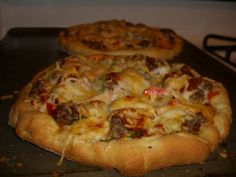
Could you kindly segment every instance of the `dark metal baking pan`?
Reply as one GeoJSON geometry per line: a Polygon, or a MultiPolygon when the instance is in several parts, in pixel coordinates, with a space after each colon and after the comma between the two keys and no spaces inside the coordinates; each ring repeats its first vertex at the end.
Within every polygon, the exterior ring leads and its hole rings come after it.
{"type": "MultiPolygon", "coordinates": [[[[105,177],[112,176],[121,177],[122,175],[115,170],[110,170],[104,169],[94,166],[88,166],[79,164],[65,159],[61,165],[57,167],[57,163],[61,157],[38,147],[28,142],[19,139],[15,134],[13,128],[8,125],[8,116],[10,108],[16,99],[17,93],[32,77],[36,72],[52,63],[57,59],[66,55],[60,51],[59,52],[56,40],[58,33],[63,28],[14,28],[9,31],[0,43],[0,96],[6,95],[6,99],[0,100],[0,176],[29,176],[44,177],[61,176],[82,177],[86,176],[105,177]]],[[[193,177],[230,177],[236,176],[236,119],[235,115],[236,105],[236,74],[190,43],[184,40],[184,48],[180,55],[174,61],[187,63],[203,75],[207,76],[223,83],[229,92],[233,111],[233,122],[230,134],[226,141],[219,145],[219,147],[208,159],[205,163],[188,165],[176,166],[151,172],[145,175],[147,177],[155,177],[153,176],[168,177],[184,176],[193,177]]]]}

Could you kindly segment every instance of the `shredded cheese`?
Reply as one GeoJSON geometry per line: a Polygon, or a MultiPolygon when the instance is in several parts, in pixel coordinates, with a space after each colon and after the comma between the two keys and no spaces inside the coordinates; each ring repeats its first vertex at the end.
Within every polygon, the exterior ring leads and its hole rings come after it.
{"type": "MultiPolygon", "coordinates": [[[[110,56],[100,55],[85,57],[86,56],[77,57],[70,57],[58,62],[45,73],[40,76],[44,84],[44,88],[40,85],[35,85],[34,91],[40,95],[33,95],[33,99],[29,101],[35,108],[43,112],[53,113],[58,104],[73,102],[78,104],[79,116],[69,127],[69,132],[78,136],[85,140],[94,141],[106,140],[111,135],[111,120],[113,115],[121,119],[130,136],[145,136],[155,134],[167,134],[177,132],[183,130],[183,123],[190,117],[194,117],[199,111],[211,122],[214,115],[214,110],[209,106],[201,104],[191,103],[189,99],[193,91],[186,90],[189,84],[189,78],[196,76],[199,77],[196,73],[188,71],[181,71],[183,65],[177,65],[171,68],[167,63],[155,63],[152,58],[149,63],[150,67],[146,65],[146,57],[141,55],[137,56],[116,57],[115,59],[110,56]],[[86,112],[86,116],[82,115],[86,112]]],[[[66,150],[66,146],[70,143],[70,136],[63,150],[63,155],[66,150]]],[[[209,100],[207,96],[209,91],[204,91],[205,100],[209,100]]],[[[61,164],[64,154],[60,161],[61,164]]],[[[72,110],[69,114],[73,114],[72,110]]]]}

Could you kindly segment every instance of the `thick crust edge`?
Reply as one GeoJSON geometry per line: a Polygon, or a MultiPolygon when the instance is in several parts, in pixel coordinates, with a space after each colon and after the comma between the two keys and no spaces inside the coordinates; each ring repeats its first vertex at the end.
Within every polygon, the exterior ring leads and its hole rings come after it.
{"type": "Polygon", "coordinates": [[[105,51],[93,49],[88,47],[81,43],[77,40],[72,38],[66,37],[61,33],[58,38],[58,44],[60,49],[65,52],[72,55],[91,55],[98,54],[113,55],[117,56],[118,55],[131,55],[140,54],[145,55],[151,57],[156,57],[163,60],[168,60],[172,59],[180,53],[183,47],[183,41],[180,37],[176,35],[175,39],[175,43],[172,49],[156,48],[152,47],[154,48],[134,49],[128,49],[112,51],[105,51]]]}
{"type": "Polygon", "coordinates": [[[208,156],[211,150],[209,143],[202,138],[192,134],[184,133],[180,133],[172,134],[160,137],[147,137],[139,139],[110,141],[108,142],[87,142],[76,135],[72,135],[66,131],[61,130],[52,117],[44,113],[42,113],[33,110],[29,104],[21,101],[18,101],[12,108],[10,115],[9,124],[15,127],[17,135],[23,139],[33,143],[43,148],[56,153],[83,164],[96,165],[106,168],[117,168],[121,173],[132,176],[140,175],[152,170],[167,167],[173,165],[177,165],[203,162],[208,156]]]}
{"type": "Polygon", "coordinates": [[[214,119],[214,123],[218,130],[220,134],[220,140],[222,141],[226,139],[229,133],[230,128],[232,121],[232,111],[228,93],[224,86],[220,83],[217,83],[217,85],[213,92],[218,93],[217,95],[212,98],[211,103],[214,108],[216,111],[214,119]]]}

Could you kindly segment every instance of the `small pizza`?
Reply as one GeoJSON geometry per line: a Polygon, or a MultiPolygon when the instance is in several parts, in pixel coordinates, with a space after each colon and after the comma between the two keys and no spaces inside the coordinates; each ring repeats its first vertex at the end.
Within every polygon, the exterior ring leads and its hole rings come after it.
{"type": "Polygon", "coordinates": [[[119,55],[130,55],[141,54],[165,60],[173,58],[180,53],[183,44],[182,40],[173,30],[164,28],[150,27],[140,23],[139,24],[135,24],[122,20],[109,20],[107,21],[99,21],[94,23],[84,24],[73,26],[67,28],[59,34],[58,40],[58,44],[61,49],[71,54],[80,54],[87,55],[96,54],[119,55]]]}
{"type": "Polygon", "coordinates": [[[228,135],[231,122],[231,108],[227,92],[222,84],[207,77],[202,76],[189,66],[181,63],[170,64],[165,61],[142,55],[124,56],[100,55],[72,56],[61,59],[37,74],[25,87],[21,92],[18,99],[12,108],[10,113],[9,124],[14,127],[18,136],[43,148],[61,155],[67,158],[84,164],[95,165],[105,168],[114,168],[127,175],[141,175],[153,170],[176,165],[196,163],[202,162],[208,158],[209,153],[213,151],[228,135]]]}

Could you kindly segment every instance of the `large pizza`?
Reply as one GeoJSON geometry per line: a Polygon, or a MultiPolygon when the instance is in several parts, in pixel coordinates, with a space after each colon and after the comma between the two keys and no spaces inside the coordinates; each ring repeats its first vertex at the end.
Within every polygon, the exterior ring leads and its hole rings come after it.
{"type": "Polygon", "coordinates": [[[122,55],[128,55],[141,54],[146,55],[152,57],[157,57],[160,59],[167,60],[172,59],[180,53],[183,44],[182,40],[173,30],[165,28],[151,27],[144,24],[139,23],[135,24],[124,20],[109,20],[105,21],[100,21],[92,23],[82,24],[74,26],[68,27],[59,34],[58,40],[58,44],[60,48],[68,53],[73,55],[80,54],[86,55],[95,54],[122,55]]]}
{"type": "Polygon", "coordinates": [[[144,174],[152,170],[177,165],[203,162],[207,159],[210,152],[214,151],[218,144],[228,136],[231,119],[231,109],[227,92],[222,84],[207,77],[202,76],[186,64],[176,63],[171,64],[153,57],[143,55],[117,56],[99,54],[84,56],[70,56],[59,60],[36,75],[25,87],[21,92],[18,99],[11,110],[9,122],[15,129],[18,136],[43,148],[80,163],[99,166],[105,168],[117,168],[121,173],[132,176],[144,174]]]}

